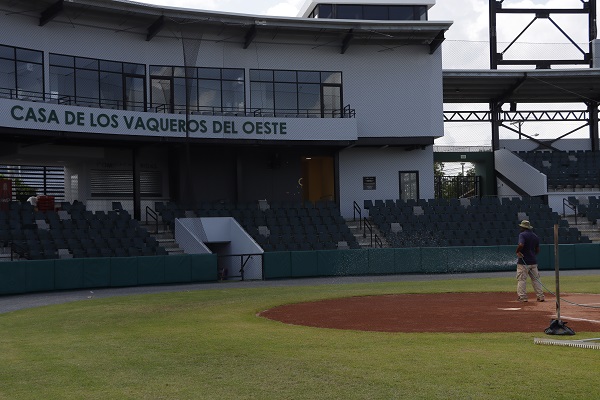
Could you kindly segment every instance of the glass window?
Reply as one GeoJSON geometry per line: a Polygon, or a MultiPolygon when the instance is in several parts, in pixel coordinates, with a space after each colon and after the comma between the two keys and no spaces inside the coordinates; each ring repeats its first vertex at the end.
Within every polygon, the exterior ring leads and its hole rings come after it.
{"type": "Polygon", "coordinates": [[[86,58],[76,57],[75,60],[75,64],[76,68],[87,69],[98,70],[98,60],[96,59],[90,59],[86,58]]]}
{"type": "Polygon", "coordinates": [[[321,81],[322,83],[335,84],[341,84],[342,79],[341,78],[341,72],[321,72],[321,81]]]}
{"type": "Polygon", "coordinates": [[[221,110],[221,89],[219,80],[206,80],[202,79],[198,81],[199,85],[199,97],[198,104],[200,111],[208,111],[213,113],[221,110]]]}
{"type": "Polygon", "coordinates": [[[275,83],[274,89],[275,101],[275,108],[277,112],[292,113],[298,113],[297,94],[297,88],[296,84],[288,83],[275,83]]]}
{"type": "Polygon", "coordinates": [[[317,83],[321,82],[320,81],[320,73],[317,71],[298,71],[298,82],[317,83]]]}
{"type": "Polygon", "coordinates": [[[109,72],[100,72],[100,101],[103,107],[107,107],[122,108],[123,92],[123,83],[122,74],[109,72]]]}
{"type": "Polygon", "coordinates": [[[315,112],[320,110],[320,84],[312,84],[302,83],[298,85],[298,108],[300,112],[306,110],[310,111],[315,112]]]}
{"type": "Polygon", "coordinates": [[[41,51],[37,51],[17,48],[16,51],[16,59],[20,61],[24,61],[26,62],[42,64],[43,62],[43,54],[41,51]]]}
{"type": "Polygon", "coordinates": [[[253,81],[265,81],[272,82],[273,80],[273,71],[271,70],[250,70],[250,80],[253,81]]]}
{"type": "Polygon", "coordinates": [[[50,65],[62,66],[69,67],[74,67],[74,57],[55,54],[50,54],[49,57],[49,61],[50,65]]]}
{"type": "Polygon", "coordinates": [[[123,72],[127,74],[144,75],[145,75],[145,66],[141,64],[125,63],[123,63],[123,72]]]}
{"type": "Polygon", "coordinates": [[[14,59],[15,55],[15,49],[12,47],[0,45],[0,58],[3,58],[14,59]]]}
{"type": "MultiPolygon", "coordinates": [[[[16,88],[15,77],[15,64],[14,60],[0,59],[0,88],[5,89],[12,90],[16,88]]],[[[1,93],[5,93],[4,89],[1,93]]]]}
{"type": "Polygon", "coordinates": [[[16,97],[28,100],[42,100],[44,95],[44,84],[43,53],[39,51],[30,50],[5,46],[0,46],[0,95],[3,97],[16,97]]]}
{"type": "Polygon", "coordinates": [[[222,103],[224,110],[237,111],[243,111],[245,102],[244,101],[244,85],[243,81],[234,80],[236,81],[223,81],[222,86],[222,103]]]}
{"type": "Polygon", "coordinates": [[[171,79],[163,79],[153,78],[151,82],[151,107],[153,112],[173,112],[171,103],[172,83],[171,79]]]}
{"type": "Polygon", "coordinates": [[[145,111],[145,90],[144,85],[145,79],[141,77],[136,77],[126,76],[124,81],[125,83],[125,110],[141,111],[145,111]]]}
{"type": "Polygon", "coordinates": [[[110,61],[106,61],[100,60],[100,69],[101,71],[105,71],[121,73],[123,68],[122,67],[122,63],[118,62],[110,61]]]}
{"type": "Polygon", "coordinates": [[[331,4],[319,4],[318,7],[315,17],[319,18],[323,18],[332,19],[333,17],[333,8],[331,4]]]}
{"type": "Polygon", "coordinates": [[[186,101],[186,93],[185,78],[175,78],[173,81],[174,100],[175,110],[176,112],[181,111],[185,111],[186,101]]]}
{"type": "Polygon", "coordinates": [[[388,6],[376,5],[364,5],[363,8],[363,18],[367,20],[388,20],[388,6]]]}
{"type": "Polygon", "coordinates": [[[217,80],[221,78],[221,72],[219,69],[215,68],[198,68],[198,76],[199,78],[210,79],[217,79],[217,80]]]}
{"type": "Polygon", "coordinates": [[[331,71],[324,72],[314,71],[250,70],[250,76],[257,78],[256,82],[251,79],[250,86],[250,100],[252,109],[260,109],[264,112],[274,112],[278,114],[315,114],[322,116],[322,111],[329,117],[340,117],[342,106],[341,87],[342,77],[341,72],[331,71]],[[274,83],[257,80],[258,78],[273,77],[274,83]],[[325,101],[325,107],[321,102],[325,101]]]}
{"type": "Polygon", "coordinates": [[[227,80],[236,80],[240,81],[240,80],[244,81],[244,70],[242,69],[223,69],[222,72],[222,79],[227,80]]]}
{"type": "Polygon", "coordinates": [[[362,5],[346,5],[338,4],[336,7],[336,19],[362,19],[362,5]]]}
{"type": "Polygon", "coordinates": [[[389,20],[414,20],[414,11],[413,6],[389,6],[389,20]]]}
{"type": "Polygon", "coordinates": [[[415,12],[416,20],[427,20],[427,7],[425,6],[414,6],[415,8],[415,12]]]}
{"type": "Polygon", "coordinates": [[[173,69],[172,67],[164,66],[150,66],[149,70],[151,76],[173,76],[173,69]]]}
{"type": "Polygon", "coordinates": [[[260,109],[268,111],[273,111],[274,107],[273,98],[273,83],[267,82],[251,82],[250,91],[251,89],[251,109],[260,109]]]}
{"type": "Polygon", "coordinates": [[[185,71],[184,67],[173,67],[173,76],[178,77],[185,77],[185,71]]]}
{"type": "Polygon", "coordinates": [[[99,98],[99,88],[98,71],[80,69],[76,71],[75,87],[76,91],[76,102],[91,106],[97,106],[99,98]]]}
{"type": "Polygon", "coordinates": [[[17,82],[17,89],[28,93],[24,96],[29,99],[41,99],[41,94],[44,94],[43,73],[43,65],[29,62],[16,61],[16,70],[17,74],[16,78],[17,82]]]}
{"type": "Polygon", "coordinates": [[[70,102],[75,94],[74,87],[74,69],[62,67],[50,67],[50,90],[52,98],[56,99],[60,102],[70,103],[70,102]]]}
{"type": "Polygon", "coordinates": [[[274,81],[277,82],[297,82],[296,71],[274,71],[274,81]]]}

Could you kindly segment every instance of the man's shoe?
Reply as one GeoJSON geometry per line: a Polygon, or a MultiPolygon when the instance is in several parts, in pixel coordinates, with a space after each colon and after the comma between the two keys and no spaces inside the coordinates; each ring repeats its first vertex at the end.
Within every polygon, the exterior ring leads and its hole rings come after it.
{"type": "Polygon", "coordinates": [[[544,302],[545,300],[545,298],[537,298],[537,301],[540,302],[544,302]]]}
{"type": "Polygon", "coordinates": [[[528,302],[528,299],[526,298],[518,298],[517,301],[522,302],[528,302]]]}

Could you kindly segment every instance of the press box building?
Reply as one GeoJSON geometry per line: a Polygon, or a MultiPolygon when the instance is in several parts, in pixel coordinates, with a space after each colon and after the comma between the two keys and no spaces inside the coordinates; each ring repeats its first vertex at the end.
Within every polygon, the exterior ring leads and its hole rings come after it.
{"type": "Polygon", "coordinates": [[[433,198],[433,141],[443,135],[442,64],[441,43],[451,23],[427,21],[427,12],[435,0],[380,1],[364,6],[357,2],[306,3],[299,18],[269,17],[152,6],[124,0],[0,0],[0,165],[41,165],[65,167],[65,201],[81,200],[91,209],[109,209],[112,201],[119,200],[139,218],[142,209],[161,199],[187,203],[222,200],[240,203],[260,200],[295,201],[329,199],[337,202],[343,215],[351,217],[355,200],[361,206],[364,199],[433,198]]]}

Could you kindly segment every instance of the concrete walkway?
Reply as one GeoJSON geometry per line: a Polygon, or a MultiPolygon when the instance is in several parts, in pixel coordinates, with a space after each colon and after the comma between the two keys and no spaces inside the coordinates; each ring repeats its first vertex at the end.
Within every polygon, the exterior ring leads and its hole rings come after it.
{"type": "MultiPolygon", "coordinates": [[[[301,286],[387,282],[444,280],[453,279],[468,279],[506,277],[515,277],[515,271],[501,272],[472,273],[458,274],[416,275],[392,275],[314,278],[260,281],[228,281],[216,283],[205,283],[174,285],[148,286],[117,288],[108,288],[38,293],[0,296],[0,314],[23,309],[93,299],[132,295],[217,289],[221,290],[226,289],[301,286]]],[[[600,275],[600,270],[576,270],[574,271],[561,271],[561,276],[600,275]]],[[[554,271],[541,271],[542,278],[547,287],[554,290],[554,271]]]]}

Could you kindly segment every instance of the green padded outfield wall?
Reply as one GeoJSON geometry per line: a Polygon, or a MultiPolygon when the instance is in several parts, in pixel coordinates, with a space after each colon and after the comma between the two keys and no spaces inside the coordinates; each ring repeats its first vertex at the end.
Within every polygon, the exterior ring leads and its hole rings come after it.
{"type": "Polygon", "coordinates": [[[149,284],[162,284],[204,282],[217,282],[217,257],[214,253],[201,255],[181,255],[138,257],[88,258],[53,260],[19,261],[4,262],[0,263],[0,295],[16,294],[57,290],[68,290],[90,288],[135,286],[149,284]]]}
{"type": "MultiPolygon", "coordinates": [[[[270,252],[264,254],[263,263],[264,279],[276,279],[334,276],[397,274],[427,274],[500,271],[514,271],[516,263],[515,246],[489,246],[483,247],[411,248],[270,252]]],[[[159,284],[201,282],[214,282],[218,280],[216,254],[202,255],[183,255],[140,257],[75,259],[0,262],[0,295],[4,295],[44,291],[159,284]]],[[[560,270],[583,269],[600,269],[600,244],[567,244],[559,246],[560,270]]],[[[554,270],[554,245],[542,245],[538,260],[540,271],[554,270]]]]}
{"type": "MultiPolygon", "coordinates": [[[[510,271],[516,271],[516,246],[493,246],[471,247],[462,247],[375,249],[274,252],[264,253],[264,279],[357,275],[402,274],[431,274],[510,271]]],[[[560,270],[582,269],[600,269],[600,244],[566,244],[559,246],[560,270]]],[[[554,270],[554,245],[542,245],[538,260],[540,270],[554,270]]]]}

